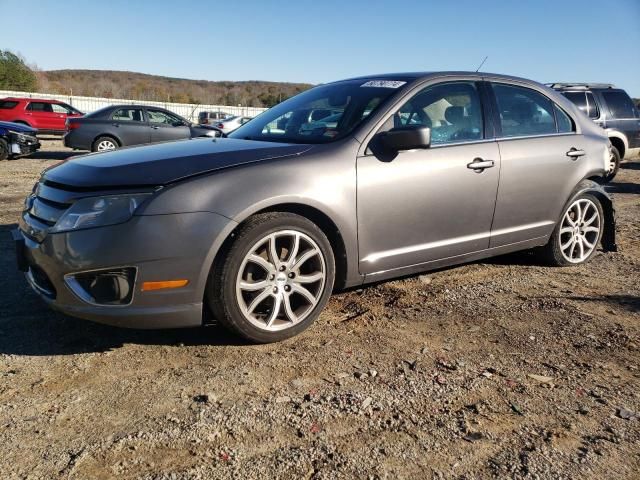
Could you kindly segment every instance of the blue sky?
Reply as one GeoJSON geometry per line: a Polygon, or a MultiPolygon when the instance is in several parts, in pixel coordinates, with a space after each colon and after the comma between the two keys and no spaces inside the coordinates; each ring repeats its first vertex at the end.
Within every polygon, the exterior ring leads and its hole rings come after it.
{"type": "Polygon", "coordinates": [[[185,78],[216,80],[265,80],[319,83],[357,75],[397,71],[436,70],[475,70],[485,55],[490,56],[482,70],[517,75],[541,81],[585,81],[612,82],[626,89],[632,96],[640,97],[640,0],[565,0],[520,1],[516,0],[398,1],[299,0],[294,2],[272,0],[214,1],[115,0],[103,1],[53,1],[29,0],[25,22],[25,0],[0,0],[0,48],[15,50],[43,69],[76,68],[126,70],[185,78]]]}

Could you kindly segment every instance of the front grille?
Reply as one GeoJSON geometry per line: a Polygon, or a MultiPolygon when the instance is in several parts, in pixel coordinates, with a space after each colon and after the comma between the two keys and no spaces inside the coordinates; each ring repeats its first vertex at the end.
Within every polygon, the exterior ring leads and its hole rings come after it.
{"type": "Polygon", "coordinates": [[[34,193],[27,199],[20,224],[21,230],[29,237],[39,242],[43,240],[49,230],[72,204],[78,194],[65,189],[61,186],[52,186],[39,182],[34,190],[34,193]]]}

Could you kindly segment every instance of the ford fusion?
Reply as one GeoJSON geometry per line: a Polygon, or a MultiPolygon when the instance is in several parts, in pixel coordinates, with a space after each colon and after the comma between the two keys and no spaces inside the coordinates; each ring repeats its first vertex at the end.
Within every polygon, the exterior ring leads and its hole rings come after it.
{"type": "Polygon", "coordinates": [[[278,341],[302,332],[318,317],[332,291],[530,248],[552,265],[563,266],[585,263],[598,249],[615,250],[613,202],[596,182],[607,169],[610,153],[606,134],[563,96],[538,83],[509,76],[476,73],[444,72],[383,75],[351,79],[317,86],[278,105],[245,124],[225,138],[185,140],[76,157],[44,172],[28,198],[15,237],[19,265],[33,289],[52,307],[70,315],[124,327],[149,328],[200,326],[211,317],[252,342],[278,341]]]}

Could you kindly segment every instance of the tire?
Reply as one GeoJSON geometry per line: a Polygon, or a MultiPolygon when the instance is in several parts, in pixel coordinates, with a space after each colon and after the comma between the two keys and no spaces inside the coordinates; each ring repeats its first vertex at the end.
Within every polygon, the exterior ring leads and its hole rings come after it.
{"type": "Polygon", "coordinates": [[[602,183],[608,183],[613,180],[618,172],[620,166],[621,160],[621,156],[617,148],[612,146],[611,149],[610,167],[609,171],[605,173],[605,174],[602,178],[602,183]]]}
{"type": "Polygon", "coordinates": [[[10,158],[10,148],[8,143],[5,139],[1,138],[0,139],[0,160],[5,160],[10,158]]]}
{"type": "Polygon", "coordinates": [[[304,217],[292,213],[276,212],[257,215],[251,218],[238,229],[231,241],[218,256],[221,260],[213,266],[207,289],[207,300],[214,316],[225,327],[254,343],[267,343],[280,341],[298,334],[308,328],[319,315],[331,295],[335,278],[335,264],[333,251],[327,238],[320,228],[304,217]],[[271,247],[276,254],[270,253],[271,247]]]}
{"type": "Polygon", "coordinates": [[[92,152],[112,151],[118,149],[120,146],[117,140],[112,137],[108,136],[101,136],[94,141],[92,145],[92,152]],[[112,148],[107,148],[108,144],[112,146],[112,148]]]}
{"type": "Polygon", "coordinates": [[[572,199],[565,207],[547,245],[541,248],[543,259],[552,266],[563,266],[578,265],[589,261],[595,253],[603,235],[605,218],[601,203],[593,194],[583,194],[572,199]],[[576,204],[580,207],[578,211],[576,204]],[[575,222],[577,216],[579,221],[575,222]]]}

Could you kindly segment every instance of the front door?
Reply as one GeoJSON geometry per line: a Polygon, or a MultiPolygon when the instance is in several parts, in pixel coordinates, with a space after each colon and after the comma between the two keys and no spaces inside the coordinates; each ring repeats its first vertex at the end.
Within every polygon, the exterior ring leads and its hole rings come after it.
{"type": "MultiPolygon", "coordinates": [[[[33,101],[35,102],[30,102],[26,109],[26,114],[32,127],[41,130],[57,130],[56,125],[57,116],[53,111],[51,103],[33,101]]],[[[64,126],[60,129],[64,130],[64,126]]]]}
{"type": "Polygon", "coordinates": [[[441,83],[426,88],[418,93],[389,118],[380,131],[408,125],[421,125],[431,128],[431,148],[401,152],[391,159],[376,153],[374,147],[357,159],[357,205],[360,270],[361,274],[373,274],[484,250],[489,246],[490,231],[497,193],[500,164],[499,150],[496,142],[485,138],[483,112],[477,83],[464,81],[441,83]],[[476,168],[480,161],[484,168],[476,168]]]}
{"type": "Polygon", "coordinates": [[[157,142],[177,140],[190,138],[191,134],[190,127],[179,117],[164,110],[147,108],[147,112],[151,131],[151,142],[157,142]]]}
{"type": "Polygon", "coordinates": [[[124,107],[114,111],[111,116],[112,126],[116,129],[115,131],[123,146],[129,146],[149,143],[151,140],[151,132],[149,127],[149,123],[145,121],[142,108],[138,107],[124,107]]]}

